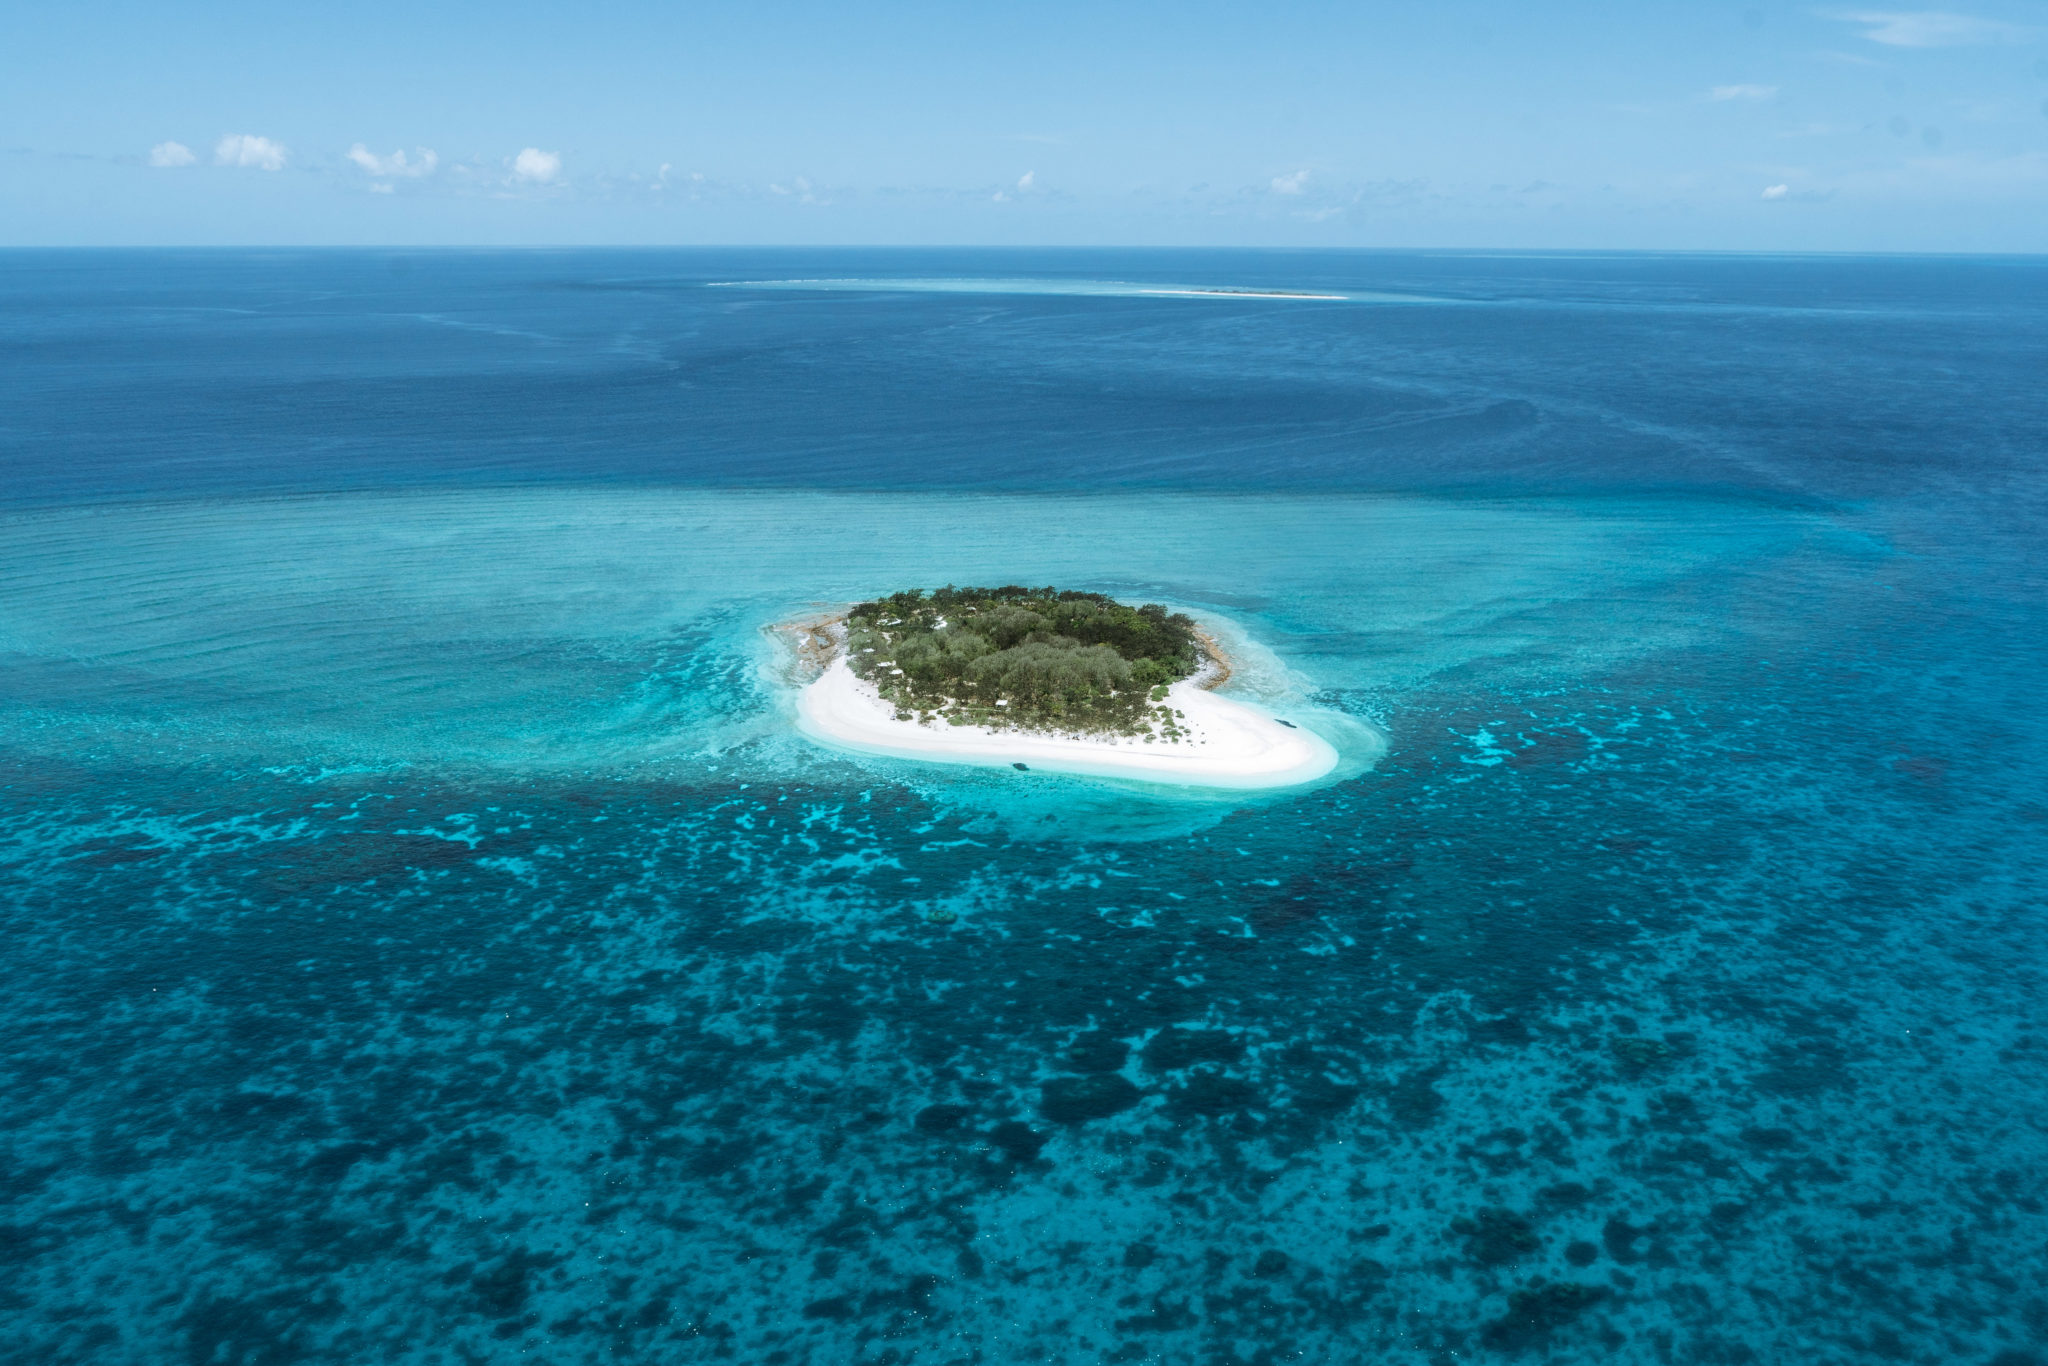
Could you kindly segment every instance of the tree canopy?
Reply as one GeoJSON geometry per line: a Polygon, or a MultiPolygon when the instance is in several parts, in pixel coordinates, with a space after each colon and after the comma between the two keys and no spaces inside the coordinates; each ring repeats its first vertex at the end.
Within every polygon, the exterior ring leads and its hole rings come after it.
{"type": "Polygon", "coordinates": [[[1162,706],[1165,686],[1194,672],[1201,659],[1193,620],[1157,604],[1132,607],[1100,593],[1014,586],[995,588],[910,589],[855,606],[847,616],[849,663],[856,674],[872,682],[902,717],[919,716],[1008,728],[1141,734],[1160,724],[1169,739],[1178,734],[1171,709],[1162,706]]]}

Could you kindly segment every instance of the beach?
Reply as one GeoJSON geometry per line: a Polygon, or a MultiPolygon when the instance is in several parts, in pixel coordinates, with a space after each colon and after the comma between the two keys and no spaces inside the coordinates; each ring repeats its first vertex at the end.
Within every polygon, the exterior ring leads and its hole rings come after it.
{"type": "Polygon", "coordinates": [[[1167,703],[1182,713],[1186,738],[1176,742],[1128,737],[1063,735],[897,720],[872,685],[856,677],[841,656],[798,695],[798,721],[801,732],[826,746],[861,753],[929,761],[1117,777],[1177,785],[1244,790],[1293,786],[1326,776],[1339,762],[1335,749],[1315,732],[1204,689],[1192,679],[1171,686],[1167,703]]]}

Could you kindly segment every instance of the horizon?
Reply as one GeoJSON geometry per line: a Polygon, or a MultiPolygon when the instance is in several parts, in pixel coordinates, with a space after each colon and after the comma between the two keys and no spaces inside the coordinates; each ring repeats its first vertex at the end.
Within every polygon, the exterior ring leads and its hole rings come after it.
{"type": "Polygon", "coordinates": [[[628,2],[565,21],[540,8],[461,5],[420,13],[378,1],[343,14],[284,15],[233,3],[171,13],[100,4],[27,16],[0,67],[0,119],[11,173],[0,186],[0,245],[12,247],[962,247],[1725,252],[1778,254],[2033,255],[2048,249],[2048,28],[2037,8],[2004,2],[1953,10],[1738,4],[1650,15],[1582,3],[1537,14],[1482,2],[1421,14],[1310,4],[1256,17],[1227,7],[1036,8],[1030,15],[953,13],[902,3],[856,16],[813,3],[772,14],[676,13],[628,2]]]}
{"type": "Polygon", "coordinates": [[[927,252],[1073,254],[1126,252],[1199,255],[1455,256],[1475,259],[1647,257],[1660,258],[2025,261],[2048,258],[2048,245],[2038,249],[1935,249],[1624,247],[1523,247],[1511,245],[1438,246],[1406,244],[1353,246],[1237,244],[1085,243],[849,242],[713,242],[639,243],[541,242],[502,244],[471,242],[392,242],[358,243],[329,242],[0,244],[0,255],[152,253],[494,253],[605,253],[858,252],[923,253],[927,252]]]}

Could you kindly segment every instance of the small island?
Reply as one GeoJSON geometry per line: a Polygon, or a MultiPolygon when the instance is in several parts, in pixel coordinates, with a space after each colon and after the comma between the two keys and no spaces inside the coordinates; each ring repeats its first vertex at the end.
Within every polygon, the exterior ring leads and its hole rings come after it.
{"type": "Polygon", "coordinates": [[[1336,767],[1336,751],[1311,730],[1210,691],[1230,676],[1224,654],[1190,617],[1157,604],[1132,606],[1100,593],[1012,585],[999,588],[910,589],[855,605],[844,613],[793,627],[799,653],[818,674],[797,699],[799,726],[810,737],[835,748],[926,760],[1140,778],[1150,781],[1238,788],[1284,786],[1314,780],[1336,767]]]}

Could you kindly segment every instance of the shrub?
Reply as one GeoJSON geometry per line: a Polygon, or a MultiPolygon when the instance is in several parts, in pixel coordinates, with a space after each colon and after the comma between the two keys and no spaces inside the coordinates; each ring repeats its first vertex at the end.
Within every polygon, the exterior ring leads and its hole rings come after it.
{"type": "Polygon", "coordinates": [[[896,712],[1006,727],[1133,734],[1149,727],[1167,685],[1194,672],[1200,658],[1193,620],[1153,603],[1134,608],[1099,593],[1016,587],[908,590],[857,605],[848,616],[849,663],[855,673],[873,683],[896,712]]]}

